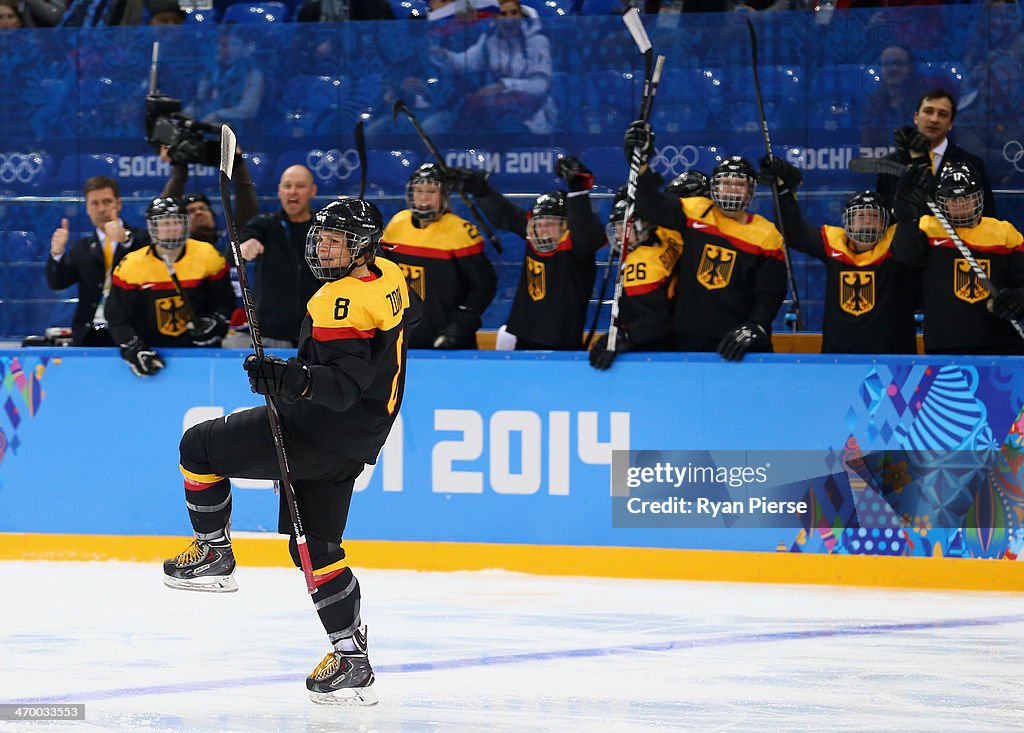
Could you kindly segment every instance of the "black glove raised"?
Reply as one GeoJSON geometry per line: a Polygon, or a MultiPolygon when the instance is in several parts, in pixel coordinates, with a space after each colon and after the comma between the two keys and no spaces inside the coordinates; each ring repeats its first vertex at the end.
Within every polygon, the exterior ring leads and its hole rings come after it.
{"type": "Polygon", "coordinates": [[[483,195],[486,192],[488,173],[482,170],[459,167],[451,167],[448,170],[456,190],[475,196],[483,195]]]}
{"type": "Polygon", "coordinates": [[[120,346],[120,355],[129,365],[134,374],[139,377],[156,375],[165,365],[158,353],[144,344],[138,336],[134,336],[129,342],[120,346]]]}
{"type": "Polygon", "coordinates": [[[631,346],[627,334],[624,330],[618,329],[616,336],[615,352],[607,349],[608,338],[607,334],[602,335],[596,339],[589,353],[589,363],[595,369],[603,371],[610,368],[618,354],[630,350],[631,346]]]}
{"type": "Polygon", "coordinates": [[[1002,319],[1014,321],[1024,319],[1024,293],[1021,289],[1005,288],[998,292],[991,300],[989,306],[990,312],[997,317],[1002,319]]]}
{"type": "Polygon", "coordinates": [[[252,392],[273,397],[280,397],[293,401],[305,396],[310,385],[311,377],[309,367],[296,356],[286,360],[270,355],[259,357],[255,354],[251,354],[245,358],[243,366],[249,378],[252,392]]]}
{"type": "Polygon", "coordinates": [[[894,208],[898,221],[903,221],[920,216],[921,212],[925,211],[933,190],[935,181],[931,171],[930,162],[926,158],[910,165],[899,181],[895,195],[894,208]]]}
{"type": "Polygon", "coordinates": [[[481,325],[481,319],[476,313],[464,306],[460,306],[452,314],[448,323],[436,335],[433,345],[434,349],[469,349],[476,348],[475,334],[481,325]]]}
{"type": "Polygon", "coordinates": [[[215,313],[208,317],[204,316],[199,318],[191,335],[193,345],[201,347],[219,347],[228,330],[228,320],[219,313],[215,313]]]}
{"type": "Polygon", "coordinates": [[[931,149],[931,144],[927,137],[922,134],[916,127],[909,125],[898,128],[894,131],[894,144],[901,157],[907,162],[910,158],[910,153],[913,152],[921,154],[927,154],[931,149]]]}
{"type": "Polygon", "coordinates": [[[771,340],[764,327],[759,324],[751,322],[746,322],[726,333],[720,342],[717,352],[725,359],[731,361],[740,361],[749,350],[762,350],[771,345],[771,340]]]}
{"type": "Polygon", "coordinates": [[[802,172],[796,167],[779,157],[765,155],[760,159],[759,164],[758,180],[767,185],[775,185],[777,181],[781,181],[780,193],[787,191],[794,193],[802,182],[802,172]]]}
{"type": "Polygon", "coordinates": [[[649,124],[643,120],[635,120],[628,127],[624,139],[624,150],[627,162],[631,162],[634,149],[639,151],[641,165],[645,163],[654,151],[654,143],[655,135],[649,124]]]}
{"type": "Polygon", "coordinates": [[[594,177],[592,173],[578,158],[571,156],[562,156],[557,160],[556,169],[557,175],[566,181],[570,192],[589,191],[594,185],[594,177]]]}

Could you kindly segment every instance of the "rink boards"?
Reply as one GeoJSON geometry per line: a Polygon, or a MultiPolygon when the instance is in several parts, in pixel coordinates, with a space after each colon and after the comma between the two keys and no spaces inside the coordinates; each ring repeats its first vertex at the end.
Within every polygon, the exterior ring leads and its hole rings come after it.
{"type": "MultiPolygon", "coordinates": [[[[405,404],[381,459],[358,482],[345,540],[354,565],[423,569],[498,568],[559,574],[1004,589],[1024,589],[1024,565],[1013,561],[1020,555],[1024,507],[1014,460],[990,495],[977,498],[999,521],[980,521],[976,510],[957,528],[916,521],[875,535],[850,523],[850,512],[864,507],[816,506],[809,523],[749,528],[640,526],[626,529],[613,527],[610,476],[612,450],[823,451],[841,455],[851,449],[895,448],[928,438],[935,448],[954,450],[988,441],[1012,455],[1020,447],[1021,359],[879,358],[767,355],[733,365],[705,355],[627,355],[605,374],[590,369],[583,355],[472,353],[449,355],[413,352],[409,361],[405,404]]],[[[3,374],[0,416],[3,452],[0,464],[0,558],[95,558],[152,560],[177,551],[189,529],[177,464],[177,441],[187,425],[260,404],[240,369],[243,352],[212,350],[167,351],[168,368],[152,379],[135,378],[112,350],[37,349],[0,352],[3,374]]],[[[239,537],[238,555],[252,564],[287,564],[287,556],[275,535],[278,500],[269,481],[235,484],[233,530],[266,534],[239,537]]]]}

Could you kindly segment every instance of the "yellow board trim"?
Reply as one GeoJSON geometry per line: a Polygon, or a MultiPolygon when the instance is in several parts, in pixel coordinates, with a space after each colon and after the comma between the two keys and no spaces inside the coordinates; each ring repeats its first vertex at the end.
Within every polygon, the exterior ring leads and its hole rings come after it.
{"type": "MultiPolygon", "coordinates": [[[[359,568],[453,571],[496,569],[550,575],[855,586],[888,588],[999,591],[1024,592],[1024,562],[975,559],[863,556],[645,548],[345,540],[347,559],[359,568]]],[[[157,563],[180,552],[189,541],[188,537],[63,535],[0,533],[0,560],[90,561],[107,560],[157,563]]],[[[233,537],[233,547],[241,567],[292,567],[285,537],[277,535],[233,537]]]]}

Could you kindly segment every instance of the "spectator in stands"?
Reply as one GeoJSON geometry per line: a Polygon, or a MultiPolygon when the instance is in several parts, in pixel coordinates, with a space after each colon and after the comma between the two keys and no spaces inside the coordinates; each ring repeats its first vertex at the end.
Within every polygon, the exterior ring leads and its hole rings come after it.
{"type": "Polygon", "coordinates": [[[179,25],[183,24],[185,20],[185,14],[179,4],[178,0],[147,0],[146,4],[150,14],[149,25],[154,26],[179,25]]]}
{"type": "Polygon", "coordinates": [[[787,245],[822,262],[826,270],[822,353],[917,354],[915,312],[920,295],[920,270],[892,258],[892,242],[896,227],[880,195],[873,191],[859,192],[850,197],[844,206],[841,227],[826,225],[813,229],[803,217],[795,194],[803,178],[800,170],[778,157],[761,159],[760,180],[767,182],[776,179],[787,245]]]}
{"type": "Polygon", "coordinates": [[[447,206],[454,182],[447,170],[434,163],[420,165],[411,175],[406,190],[407,209],[398,212],[389,222],[381,239],[386,258],[399,265],[409,285],[424,300],[424,316],[410,336],[409,348],[476,349],[476,331],[480,328],[483,314],[495,295],[497,284],[496,274],[484,251],[484,240],[475,226],[451,212],[447,206]]]}
{"type": "MultiPolygon", "coordinates": [[[[969,163],[984,191],[984,216],[995,217],[995,203],[984,162],[979,158],[950,141],[948,135],[952,129],[957,110],[957,104],[953,95],[944,89],[936,88],[923,92],[913,117],[914,125],[897,128],[894,133],[896,152],[886,157],[908,164],[915,163],[927,166],[929,159],[931,171],[936,178],[941,177],[942,168],[957,163],[969,163]]],[[[897,177],[882,174],[878,178],[876,189],[888,206],[893,206],[897,187],[897,177]]],[[[919,216],[927,213],[927,209],[922,207],[918,212],[919,216]]]]}
{"type": "Polygon", "coordinates": [[[19,8],[17,0],[0,0],[0,30],[4,30],[21,28],[26,26],[25,20],[19,8]]]}
{"type": "Polygon", "coordinates": [[[771,325],[786,294],[786,273],[782,237],[772,223],[748,210],[756,189],[756,174],[750,162],[739,156],[726,157],[714,169],[710,183],[710,197],[679,198],[675,193],[659,191],[659,175],[647,169],[646,161],[654,149],[654,135],[647,122],[635,121],[629,126],[624,141],[628,160],[638,148],[643,163],[637,189],[636,215],[646,223],[685,233],[683,251],[675,268],[678,277],[673,324],[679,351],[717,351],[726,360],[740,360],[750,351],[772,351],[771,325]]]}
{"type": "Polygon", "coordinates": [[[519,279],[506,325],[506,332],[516,338],[516,350],[583,350],[586,314],[596,275],[595,254],[605,243],[605,233],[600,219],[592,210],[589,193],[595,181],[592,173],[575,157],[565,156],[559,159],[557,170],[568,184],[569,192],[553,191],[542,194],[528,211],[521,209],[491,187],[482,171],[459,170],[465,191],[473,195],[485,216],[498,228],[513,232],[525,239],[527,244],[519,279]]]}
{"type": "Polygon", "coordinates": [[[321,282],[315,278],[305,259],[306,238],[313,221],[311,202],[317,192],[311,171],[303,165],[294,165],[282,172],[278,187],[278,197],[281,204],[280,212],[256,215],[239,233],[241,254],[245,260],[256,262],[254,283],[255,307],[264,345],[278,348],[297,347],[300,327],[305,316],[308,299],[320,288],[321,282]]]}
{"type": "Polygon", "coordinates": [[[76,241],[69,247],[69,222],[65,218],[51,236],[50,252],[46,265],[47,283],[52,290],[61,290],[78,283],[78,302],[72,320],[73,346],[114,346],[108,331],[104,307],[111,288],[111,277],[113,269],[128,252],[147,246],[151,240],[147,231],[126,224],[120,217],[122,203],[118,182],[105,176],[95,176],[86,180],[83,187],[87,213],[95,229],[93,233],[76,241]]]}
{"type": "Polygon", "coordinates": [[[944,79],[937,77],[926,77],[918,71],[913,55],[909,49],[900,45],[892,45],[882,51],[878,64],[881,85],[866,99],[860,120],[861,144],[868,147],[887,146],[890,142],[892,131],[913,117],[919,100],[920,90],[938,87],[951,86],[944,79]]]}
{"type": "Polygon", "coordinates": [[[260,111],[265,89],[264,74],[252,60],[251,55],[255,43],[248,40],[244,26],[234,26],[232,30],[222,32],[219,37],[217,61],[199,81],[195,100],[185,109],[185,114],[200,118],[205,122],[215,124],[236,122],[253,118],[260,111]]]}
{"type": "Polygon", "coordinates": [[[457,109],[448,112],[455,119],[472,120],[473,127],[484,125],[502,132],[527,132],[544,135],[553,131],[557,109],[550,95],[552,77],[552,59],[549,39],[540,32],[540,22],[533,8],[523,7],[518,0],[501,0],[499,15],[492,27],[464,52],[453,52],[441,47],[431,48],[431,57],[437,63],[445,66],[468,83],[474,74],[483,74],[484,84],[460,101],[457,109]]]}
{"type": "Polygon", "coordinates": [[[353,2],[348,2],[344,0],[308,0],[300,6],[295,19],[300,22],[340,22],[348,20],[381,20],[396,19],[388,0],[357,0],[353,2]]]}
{"type": "Polygon", "coordinates": [[[183,202],[172,197],[156,197],[146,210],[147,227],[152,241],[152,245],[127,254],[115,269],[107,309],[111,338],[121,347],[121,356],[137,376],[153,376],[164,366],[163,360],[153,348],[163,346],[176,347],[185,346],[218,347],[228,330],[228,319],[234,306],[234,295],[231,288],[226,260],[211,244],[189,238],[188,218],[183,202]]]}

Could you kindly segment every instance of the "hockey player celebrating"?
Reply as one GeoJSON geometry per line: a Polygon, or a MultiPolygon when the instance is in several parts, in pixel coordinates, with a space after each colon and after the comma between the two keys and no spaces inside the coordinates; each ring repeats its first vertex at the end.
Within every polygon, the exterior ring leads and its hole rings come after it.
{"type": "MultiPolygon", "coordinates": [[[[925,317],[924,346],[928,354],[1024,355],[1024,342],[1010,323],[1024,318],[1024,241],[1020,232],[1009,222],[984,216],[985,196],[982,178],[966,163],[947,163],[942,169],[934,190],[935,204],[996,290],[998,295],[992,296],[973,266],[956,247],[949,232],[934,215],[900,217],[892,245],[895,257],[909,264],[923,267],[923,298],[925,317]]],[[[897,212],[914,211],[918,201],[926,201],[932,187],[929,169],[911,166],[901,181],[897,193],[897,212]]]]}
{"type": "Polygon", "coordinates": [[[920,292],[920,272],[916,269],[893,259],[891,245],[895,230],[889,211],[880,194],[871,190],[855,193],[843,206],[843,227],[824,225],[818,231],[811,228],[802,216],[795,194],[802,180],[800,171],[779,157],[761,159],[761,179],[777,179],[784,228],[788,236],[788,245],[821,261],[825,265],[826,274],[822,353],[854,353],[917,354],[914,313],[920,292]]]}
{"type": "Polygon", "coordinates": [[[538,197],[528,212],[508,200],[486,182],[486,175],[480,171],[458,170],[464,191],[473,195],[484,213],[496,227],[517,233],[527,241],[522,268],[506,326],[507,332],[516,337],[516,350],[579,350],[583,348],[583,333],[588,305],[596,274],[595,254],[606,242],[600,219],[592,210],[589,193],[594,183],[593,174],[574,156],[562,156],[556,168],[568,185],[569,191],[550,191],[538,197]]]}
{"type": "MultiPolygon", "coordinates": [[[[591,366],[600,370],[609,369],[617,354],[628,350],[663,351],[674,349],[674,340],[671,336],[672,308],[676,285],[673,272],[683,249],[683,238],[680,232],[650,225],[634,215],[632,225],[626,235],[627,250],[622,265],[623,286],[618,315],[619,329],[614,352],[607,350],[607,334],[598,338],[590,352],[589,359],[591,366]]],[[[618,191],[608,218],[607,235],[613,246],[622,241],[627,206],[625,186],[618,191]]],[[[677,188],[670,192],[681,197],[688,189],[677,188]]]]}
{"type": "Polygon", "coordinates": [[[781,235],[770,221],[747,211],[756,189],[755,171],[749,162],[738,155],[725,158],[714,169],[710,183],[710,197],[679,198],[671,193],[662,194],[658,188],[658,175],[647,169],[646,161],[654,148],[654,134],[647,122],[639,120],[630,124],[625,137],[625,151],[628,159],[637,147],[644,163],[638,183],[636,215],[655,226],[684,232],[684,251],[677,264],[678,281],[673,322],[679,351],[717,351],[726,360],[740,360],[749,351],[772,351],[770,326],[786,294],[786,278],[781,235]]]}
{"type": "Polygon", "coordinates": [[[448,210],[448,206],[453,180],[447,169],[433,163],[425,163],[412,173],[406,188],[407,209],[396,214],[387,225],[383,237],[387,258],[398,264],[411,288],[417,291],[425,306],[425,317],[411,335],[411,348],[476,349],[475,333],[480,328],[482,315],[497,291],[497,276],[484,251],[484,242],[476,227],[448,210]]]}
{"type": "MultiPolygon", "coordinates": [[[[314,576],[314,606],[333,647],[305,681],[312,701],[326,704],[375,704],[373,671],[368,660],[366,632],[360,617],[360,586],[348,565],[342,543],[354,482],[366,464],[375,462],[403,401],[408,334],[419,319],[422,305],[395,264],[375,257],[383,228],[383,218],[374,204],[352,197],[331,202],[316,214],[307,239],[305,258],[314,275],[325,283],[309,301],[297,355],[287,360],[269,355],[247,357],[244,364],[253,392],[275,398],[288,453],[290,474],[303,523],[314,576]]],[[[223,592],[237,590],[233,575],[235,564],[228,529],[232,499],[228,477],[281,479],[266,405],[196,425],[181,438],[180,465],[195,539],[185,551],[164,563],[165,583],[172,588],[223,592]]],[[[283,492],[278,531],[291,535],[293,528],[283,492]]],[[[294,535],[288,545],[296,566],[301,563],[294,535]]]]}
{"type": "Polygon", "coordinates": [[[228,329],[228,320],[235,304],[226,260],[211,244],[189,238],[189,218],[182,201],[169,197],[159,197],[152,200],[146,211],[146,221],[151,240],[151,246],[131,252],[122,259],[114,271],[110,296],[105,309],[111,336],[120,347],[122,357],[137,376],[154,376],[165,364],[153,346],[219,346],[228,329]]]}

